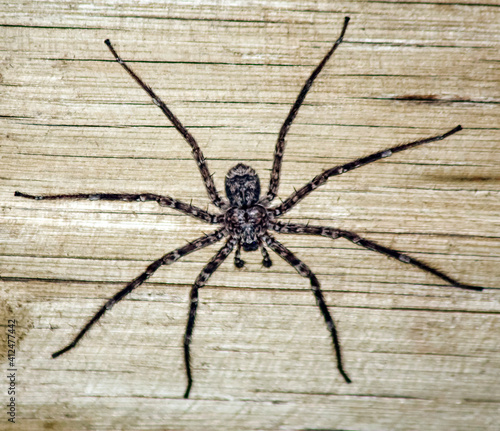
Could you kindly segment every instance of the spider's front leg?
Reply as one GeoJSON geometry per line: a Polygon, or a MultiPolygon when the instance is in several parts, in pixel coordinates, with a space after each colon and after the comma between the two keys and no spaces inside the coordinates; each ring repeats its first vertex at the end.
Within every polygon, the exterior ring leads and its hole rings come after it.
{"type": "Polygon", "coordinates": [[[303,234],[323,236],[331,239],[344,238],[355,244],[370,250],[386,255],[406,264],[412,265],[426,272],[434,275],[440,278],[455,287],[467,290],[482,291],[482,287],[464,284],[452,278],[440,271],[435,269],[419,260],[397,251],[381,245],[373,241],[361,237],[353,232],[327,227],[305,225],[293,223],[285,223],[277,221],[272,224],[270,228],[277,232],[287,234],[303,234]]]}
{"type": "Polygon", "coordinates": [[[131,292],[142,284],[158,270],[162,265],[168,265],[173,263],[182,257],[188,254],[201,249],[217,242],[223,238],[225,232],[223,227],[213,233],[198,239],[165,255],[149,265],[147,269],[140,275],[109,299],[76,336],[71,343],[64,348],[52,354],[52,357],[55,358],[74,348],[85,334],[101,317],[117,303],[123,299],[131,292]]]}
{"type": "Polygon", "coordinates": [[[351,383],[351,380],[346,373],[343,368],[340,344],[338,336],[334,322],[330,314],[327,306],[318,280],[307,265],[300,260],[289,250],[282,244],[276,240],[270,235],[266,234],[263,238],[267,245],[276,253],[294,268],[300,275],[309,279],[316,301],[325,320],[327,327],[331,334],[337,360],[337,367],[339,372],[347,383],[351,383]]]}
{"type": "Polygon", "coordinates": [[[190,309],[184,339],[184,352],[186,371],[188,383],[184,396],[184,398],[188,398],[193,382],[191,369],[190,350],[190,346],[192,334],[194,328],[198,303],[198,290],[203,287],[210,277],[224,261],[233,249],[237,241],[237,239],[230,237],[226,243],[204,268],[195,281],[190,293],[190,309]]]}

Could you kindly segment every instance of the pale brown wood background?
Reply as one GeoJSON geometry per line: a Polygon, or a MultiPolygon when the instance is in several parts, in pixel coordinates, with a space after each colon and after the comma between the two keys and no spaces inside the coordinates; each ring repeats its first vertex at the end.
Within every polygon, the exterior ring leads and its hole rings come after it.
{"type": "MultiPolygon", "coordinates": [[[[500,415],[500,228],[499,224],[500,132],[500,8],[497,0],[463,2],[267,1],[1,1],[0,125],[1,273],[1,327],[11,318],[17,319],[18,422],[10,428],[2,408],[0,430],[498,430],[500,415]],[[289,134],[280,194],[282,198],[326,168],[396,144],[438,134],[462,124],[465,130],[447,140],[402,153],[332,180],[290,212],[288,219],[349,229],[428,262],[464,282],[487,287],[483,293],[460,291],[421,271],[346,242],[308,237],[278,237],[316,271],[340,333],[346,369],[354,381],[347,386],[336,371],[332,344],[307,282],[275,256],[272,269],[262,268],[259,253],[246,254],[247,267],[236,270],[230,257],[203,289],[192,347],[194,382],[190,400],[181,399],[186,385],[182,348],[190,284],[218,246],[210,247],[162,270],[105,316],[75,350],[54,361],[49,355],[67,344],[103,302],[156,258],[213,228],[152,203],[88,202],[38,202],[15,198],[13,193],[132,192],[144,191],[168,194],[204,207],[209,202],[187,145],[149,98],[113,60],[102,40],[110,38],[121,55],[158,92],[199,141],[221,190],[226,171],[239,160],[254,166],[267,186],[276,134],[305,79],[338,36],[345,15],[352,17],[345,41],[317,80],[289,134]]],[[[2,370],[6,369],[5,335],[2,329],[2,370]]],[[[1,390],[2,407],[7,402],[6,388],[1,390]]]]}

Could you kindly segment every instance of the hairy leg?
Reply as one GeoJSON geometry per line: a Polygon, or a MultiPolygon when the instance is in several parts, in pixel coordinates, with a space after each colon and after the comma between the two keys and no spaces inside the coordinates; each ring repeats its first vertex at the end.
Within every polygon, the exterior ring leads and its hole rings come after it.
{"type": "Polygon", "coordinates": [[[142,284],[159,268],[164,265],[172,264],[180,258],[188,254],[201,249],[222,239],[224,235],[224,229],[222,228],[206,236],[199,238],[194,241],[167,254],[150,264],[144,272],[128,284],[104,304],[101,308],[84,327],[78,334],[71,343],[64,348],[52,354],[52,357],[55,358],[74,348],[87,331],[109,310],[131,292],[142,284]]]}
{"type": "Polygon", "coordinates": [[[300,260],[288,249],[270,235],[264,236],[264,240],[269,247],[295,269],[303,277],[309,278],[314,295],[317,303],[325,320],[327,327],[331,334],[337,360],[337,367],[339,372],[347,383],[351,383],[350,379],[343,368],[340,344],[334,322],[328,310],[319,282],[307,265],[300,260]]]}
{"type": "Polygon", "coordinates": [[[345,164],[331,168],[318,175],[312,180],[304,186],[290,195],[287,199],[278,206],[269,210],[276,217],[281,215],[293,208],[296,204],[314,190],[325,183],[330,177],[342,174],[381,159],[389,157],[393,154],[399,152],[424,144],[437,141],[442,140],[463,129],[460,125],[444,134],[396,146],[386,150],[378,152],[345,164]]]}
{"type": "Polygon", "coordinates": [[[227,207],[227,203],[221,198],[216,188],[212,177],[210,173],[204,156],[195,139],[166,105],[153,91],[149,86],[144,83],[138,75],[133,72],[123,60],[118,56],[109,39],[105,39],[105,43],[108,47],[116,60],[126,71],[144,90],[152,98],[154,103],[160,108],[177,130],[191,147],[193,156],[199,168],[206,188],[209,196],[213,204],[222,209],[227,207]]]}
{"type": "Polygon", "coordinates": [[[396,259],[404,263],[412,265],[424,271],[437,276],[451,285],[462,289],[480,291],[484,289],[481,287],[464,284],[456,280],[420,261],[407,255],[381,245],[373,241],[361,237],[353,232],[326,227],[316,226],[312,226],[290,223],[274,222],[271,228],[276,231],[281,233],[318,235],[334,239],[341,237],[347,239],[355,244],[365,248],[385,255],[396,259]]]}
{"type": "Polygon", "coordinates": [[[267,205],[275,198],[278,191],[282,161],[285,147],[285,138],[288,131],[298,112],[298,111],[314,81],[336,49],[342,41],[349,21],[349,17],[345,17],[344,24],[340,36],[326,55],[307,80],[298,96],[287,117],[280,130],[274,153],[274,158],[270,181],[269,188],[266,196],[261,201],[261,205],[267,205]]]}
{"type": "Polygon", "coordinates": [[[175,209],[183,213],[212,224],[219,223],[219,215],[212,214],[193,205],[184,203],[168,196],[159,195],[150,193],[133,194],[123,193],[125,194],[111,193],[94,193],[88,194],[84,193],[52,195],[31,195],[16,191],[15,196],[36,200],[56,200],[69,199],[71,200],[86,199],[93,201],[99,200],[114,201],[125,201],[130,202],[135,201],[140,202],[155,201],[161,206],[175,209]]]}
{"type": "Polygon", "coordinates": [[[231,237],[226,243],[204,268],[195,281],[190,293],[190,309],[184,339],[184,355],[188,384],[183,398],[188,398],[193,382],[191,369],[190,350],[190,345],[195,322],[198,303],[198,290],[204,286],[206,282],[232,251],[237,240],[231,237]]]}

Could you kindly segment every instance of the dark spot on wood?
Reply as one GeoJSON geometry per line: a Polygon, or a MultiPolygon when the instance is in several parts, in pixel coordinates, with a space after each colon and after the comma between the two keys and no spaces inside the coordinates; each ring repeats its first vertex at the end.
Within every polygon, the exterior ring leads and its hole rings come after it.
{"type": "Polygon", "coordinates": [[[394,100],[403,101],[409,101],[428,102],[438,102],[443,101],[438,98],[438,96],[434,95],[405,95],[401,96],[397,96],[391,98],[394,100]]]}
{"type": "Polygon", "coordinates": [[[500,183],[500,176],[484,176],[478,175],[464,176],[466,175],[461,176],[455,175],[456,176],[450,175],[426,175],[425,177],[431,181],[438,182],[436,181],[450,183],[450,182],[461,183],[471,182],[472,183],[482,183],[487,182],[500,183]]]}

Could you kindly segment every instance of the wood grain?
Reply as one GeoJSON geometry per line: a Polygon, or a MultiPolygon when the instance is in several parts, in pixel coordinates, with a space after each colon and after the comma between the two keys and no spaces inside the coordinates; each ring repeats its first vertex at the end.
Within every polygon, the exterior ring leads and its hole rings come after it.
{"type": "MultiPolygon", "coordinates": [[[[496,1],[457,3],[440,2],[222,1],[51,1],[0,2],[2,50],[0,61],[1,327],[14,317],[17,322],[17,423],[11,427],[2,413],[0,429],[101,430],[497,430],[500,417],[500,359],[498,340],[500,325],[500,127],[500,10],[496,1]],[[238,271],[229,258],[203,288],[192,346],[194,382],[190,400],[182,399],[185,383],[182,348],[190,284],[218,247],[204,249],[161,271],[104,317],[75,350],[53,361],[50,354],[66,345],[104,301],[161,255],[214,228],[151,203],[91,202],[38,202],[15,198],[13,193],[136,192],[164,193],[206,208],[208,199],[187,145],[150,100],[113,59],[103,42],[107,37],[140,76],[153,87],[200,143],[220,191],[226,171],[239,161],[251,164],[267,185],[277,133],[305,79],[338,36],[345,15],[352,17],[346,38],[312,88],[288,136],[279,197],[284,198],[324,169],[397,144],[442,133],[461,123],[465,130],[443,141],[405,152],[333,179],[301,203],[286,219],[345,228],[418,258],[465,282],[486,287],[482,294],[449,288],[432,276],[344,241],[280,235],[279,239],[311,266],[320,280],[340,334],[346,369],[354,382],[348,386],[337,373],[330,338],[306,280],[275,256],[272,269],[263,269],[259,252],[246,254],[247,267],[238,271]]],[[[1,348],[3,371],[7,369],[5,333],[2,329],[1,348]]],[[[1,389],[2,406],[8,403],[6,389],[1,389]]]]}

